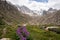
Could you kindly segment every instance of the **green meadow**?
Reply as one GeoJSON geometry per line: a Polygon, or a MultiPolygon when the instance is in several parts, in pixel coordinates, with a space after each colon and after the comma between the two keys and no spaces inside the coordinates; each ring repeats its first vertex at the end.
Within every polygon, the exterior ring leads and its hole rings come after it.
{"type": "MultiPolygon", "coordinates": [[[[60,34],[54,33],[56,32],[46,31],[39,28],[41,27],[34,25],[27,25],[26,27],[30,34],[30,38],[29,36],[30,40],[60,40],[60,34]]],[[[11,38],[11,40],[19,40],[19,38],[16,33],[17,28],[16,24],[15,26],[11,26],[9,25],[7,26],[6,24],[5,26],[7,30],[6,29],[6,33],[3,37],[2,34],[3,30],[2,32],[3,27],[2,29],[0,28],[1,29],[0,32],[0,38],[11,38]]]]}

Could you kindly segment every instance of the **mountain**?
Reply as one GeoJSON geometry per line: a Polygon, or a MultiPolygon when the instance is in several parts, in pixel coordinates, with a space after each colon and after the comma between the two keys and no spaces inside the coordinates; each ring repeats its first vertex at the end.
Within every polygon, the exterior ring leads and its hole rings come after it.
{"type": "Polygon", "coordinates": [[[60,25],[60,10],[52,9],[47,10],[49,11],[43,10],[43,11],[42,15],[35,17],[34,16],[34,21],[36,24],[45,25],[60,25]]]}
{"type": "Polygon", "coordinates": [[[32,10],[31,10],[27,7],[26,6],[22,6],[16,5],[19,11],[21,11],[23,13],[27,14],[31,16],[37,16],[37,13],[32,10]]]}
{"type": "Polygon", "coordinates": [[[40,18],[40,19],[37,20],[40,21],[40,24],[45,24],[50,25],[48,24],[53,25],[60,25],[60,10],[56,10],[58,11],[52,12],[46,11],[46,14],[42,15],[40,18]]]}
{"type": "Polygon", "coordinates": [[[52,24],[52,25],[60,25],[60,10],[52,9],[51,7],[48,11],[42,10],[42,11],[37,11],[35,10],[35,11],[31,10],[25,6],[17,6],[10,3],[10,2],[7,1],[2,1],[0,0],[0,17],[2,17],[4,22],[10,25],[12,25],[12,24],[20,24],[20,23],[41,24],[44,25],[44,24],[47,24],[48,25],[48,24],[52,24]],[[38,15],[38,14],[42,13],[42,15],[38,15]],[[37,15],[37,16],[36,16],[37,15]]]}
{"type": "Polygon", "coordinates": [[[50,13],[57,11],[57,9],[50,8],[49,7],[48,12],[52,12],[50,13]]]}
{"type": "Polygon", "coordinates": [[[17,24],[22,23],[27,23],[31,18],[29,15],[25,14],[18,10],[16,6],[7,1],[2,1],[0,0],[0,14],[2,18],[3,16],[3,21],[8,24],[10,25],[12,24],[16,24],[19,23],[17,24]]]}
{"type": "Polygon", "coordinates": [[[56,9],[50,8],[49,7],[48,11],[56,11],[56,9]]]}
{"type": "Polygon", "coordinates": [[[51,25],[60,25],[59,21],[60,23],[60,18],[59,20],[60,16],[59,14],[60,12],[57,11],[60,11],[52,8],[49,8],[48,11],[44,10],[36,11],[38,10],[31,10],[25,6],[21,6],[21,8],[19,5],[18,9],[24,13],[31,15],[32,15],[32,18],[34,18],[30,21],[28,22],[31,24],[39,24],[46,25],[44,24],[51,25]],[[34,13],[35,13],[35,14],[34,15],[34,13]],[[36,15],[38,16],[35,16],[36,15]],[[57,18],[58,18],[58,19],[57,20],[57,18]]]}

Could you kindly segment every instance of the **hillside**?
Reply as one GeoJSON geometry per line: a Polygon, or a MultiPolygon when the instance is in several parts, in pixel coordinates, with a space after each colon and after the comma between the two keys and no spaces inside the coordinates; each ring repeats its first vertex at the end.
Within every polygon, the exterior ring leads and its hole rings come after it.
{"type": "Polygon", "coordinates": [[[60,25],[60,10],[58,10],[54,12],[48,12],[47,10],[46,14],[42,15],[40,18],[40,24],[48,24],[46,25],[50,24],[55,25],[60,25]]]}
{"type": "Polygon", "coordinates": [[[3,16],[3,21],[8,24],[11,25],[12,24],[23,23],[21,22],[26,23],[30,20],[31,17],[29,15],[25,14],[24,14],[20,11],[18,11],[17,7],[9,2],[5,1],[2,1],[0,0],[0,14],[2,18],[3,16]]]}

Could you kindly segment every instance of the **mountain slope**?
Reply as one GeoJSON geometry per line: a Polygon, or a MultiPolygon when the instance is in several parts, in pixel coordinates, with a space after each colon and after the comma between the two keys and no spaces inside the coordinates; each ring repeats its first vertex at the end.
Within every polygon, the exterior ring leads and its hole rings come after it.
{"type": "Polygon", "coordinates": [[[29,15],[25,14],[23,14],[20,10],[19,12],[16,6],[11,4],[12,3],[7,3],[7,1],[0,1],[0,15],[5,19],[3,19],[6,23],[10,25],[10,24],[17,23],[23,23],[21,22],[25,23],[29,21],[31,17],[29,15]]]}
{"type": "Polygon", "coordinates": [[[32,10],[31,10],[27,7],[26,6],[22,6],[16,5],[19,11],[21,11],[23,13],[27,14],[31,16],[37,16],[37,13],[32,10]]]}
{"type": "Polygon", "coordinates": [[[42,15],[40,18],[40,24],[49,24],[56,25],[60,25],[60,10],[56,11],[52,13],[48,12],[47,13],[46,15],[42,15]]]}

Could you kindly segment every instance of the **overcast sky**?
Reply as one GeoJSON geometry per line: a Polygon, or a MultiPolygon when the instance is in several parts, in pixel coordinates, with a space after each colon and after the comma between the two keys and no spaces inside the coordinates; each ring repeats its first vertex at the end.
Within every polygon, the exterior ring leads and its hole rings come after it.
{"type": "Polygon", "coordinates": [[[24,5],[30,9],[33,10],[38,10],[39,11],[41,9],[46,10],[50,8],[60,9],[60,0],[7,0],[14,4],[17,4],[21,6],[24,5]]]}

